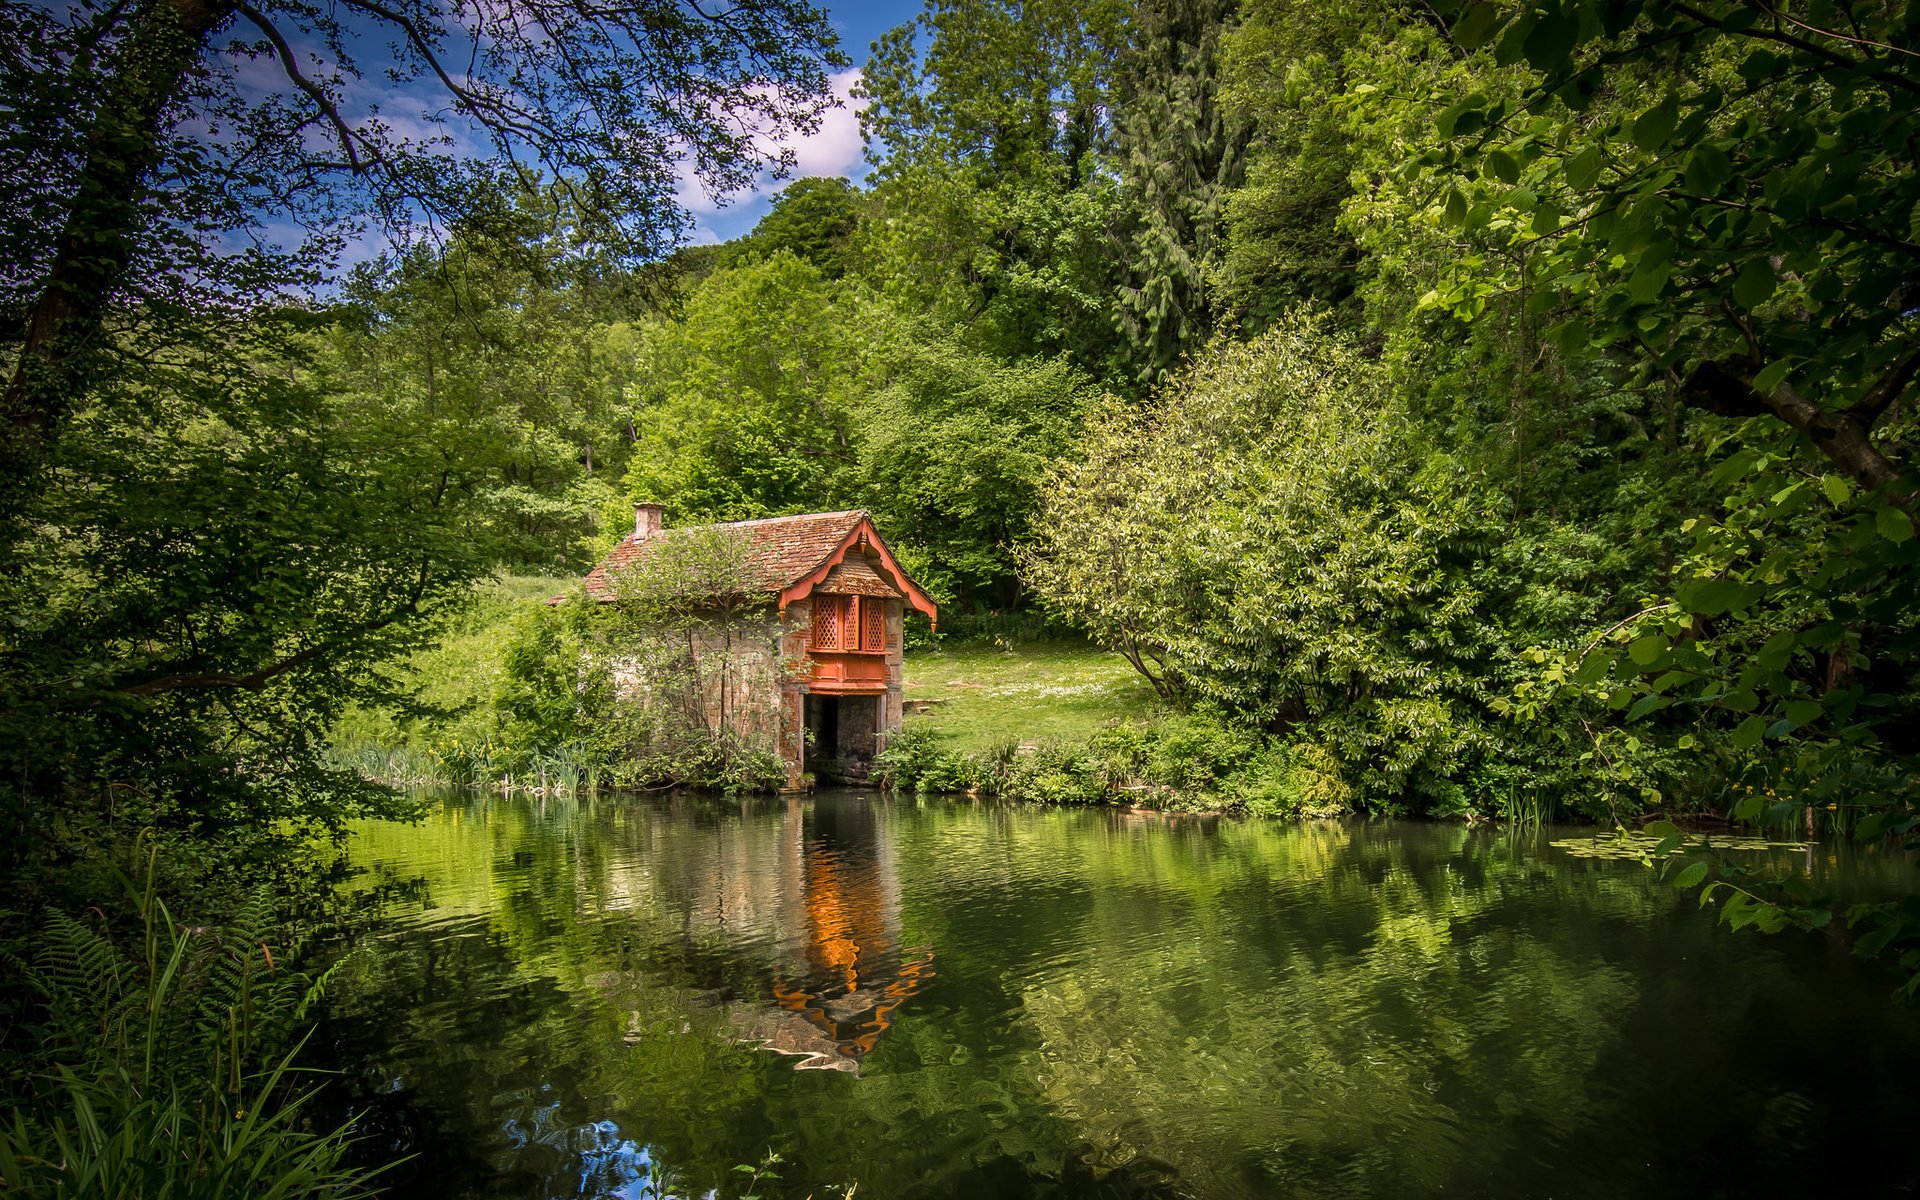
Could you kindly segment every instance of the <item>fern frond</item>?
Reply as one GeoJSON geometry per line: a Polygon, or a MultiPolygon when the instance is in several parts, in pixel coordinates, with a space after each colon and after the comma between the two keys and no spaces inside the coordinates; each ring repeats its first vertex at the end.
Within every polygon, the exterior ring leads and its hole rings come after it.
{"type": "Polygon", "coordinates": [[[56,1056],[77,1062],[124,1043],[130,1009],[128,985],[133,974],[131,964],[105,933],[57,909],[48,908],[35,944],[32,965],[24,976],[47,1007],[56,1056]]]}
{"type": "Polygon", "coordinates": [[[324,971],[312,978],[298,1002],[293,1012],[294,1023],[300,1023],[305,1021],[310,1010],[323,999],[327,988],[333,976],[346,965],[351,954],[343,955],[324,971]]]}
{"type": "Polygon", "coordinates": [[[122,956],[105,935],[72,916],[53,908],[45,910],[42,935],[37,941],[35,963],[54,993],[48,997],[72,1000],[96,995],[103,990],[118,991],[122,956]]]}

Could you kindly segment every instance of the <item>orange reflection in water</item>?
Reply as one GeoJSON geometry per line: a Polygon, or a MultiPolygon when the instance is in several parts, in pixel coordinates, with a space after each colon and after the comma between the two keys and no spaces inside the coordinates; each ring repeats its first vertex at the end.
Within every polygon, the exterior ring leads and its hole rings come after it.
{"type": "Polygon", "coordinates": [[[778,1052],[805,1056],[797,1068],[854,1071],[893,1022],[896,1009],[934,977],[932,949],[902,950],[898,945],[898,905],[873,854],[844,854],[816,841],[802,855],[802,883],[808,935],[805,953],[808,968],[803,977],[775,979],[771,992],[782,1017],[757,1023],[755,1038],[778,1052]]]}

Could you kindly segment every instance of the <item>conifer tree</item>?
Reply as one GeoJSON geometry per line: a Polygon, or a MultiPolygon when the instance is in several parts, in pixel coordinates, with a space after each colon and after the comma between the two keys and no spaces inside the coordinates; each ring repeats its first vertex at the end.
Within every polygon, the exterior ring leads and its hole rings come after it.
{"type": "Polygon", "coordinates": [[[1129,266],[1119,290],[1118,325],[1132,346],[1141,383],[1152,385],[1176,368],[1186,350],[1209,334],[1214,311],[1207,278],[1223,253],[1221,211],[1224,192],[1238,183],[1247,139],[1246,127],[1223,108],[1218,97],[1220,37],[1234,17],[1235,0],[1150,0],[1139,9],[1130,55],[1122,74],[1114,133],[1125,198],[1120,236],[1129,266]]]}

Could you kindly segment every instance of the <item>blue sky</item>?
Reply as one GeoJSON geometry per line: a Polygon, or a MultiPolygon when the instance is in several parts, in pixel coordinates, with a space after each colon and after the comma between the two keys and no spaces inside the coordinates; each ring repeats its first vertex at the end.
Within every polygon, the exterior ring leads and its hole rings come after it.
{"type": "MultiPolygon", "coordinates": [[[[838,104],[826,111],[817,130],[806,136],[786,138],[777,144],[793,151],[795,163],[788,180],[763,175],[750,190],[723,197],[709,196],[686,165],[681,171],[676,198],[696,222],[688,239],[696,244],[726,241],[747,233],[770,208],[772,198],[792,179],[810,176],[844,176],[859,182],[868,170],[851,93],[859,82],[872,42],[887,30],[912,19],[920,10],[922,0],[813,0],[825,9],[850,65],[831,75],[830,85],[838,104]]],[[[359,62],[359,73],[341,77],[325,48],[310,44],[311,39],[296,36],[294,50],[308,76],[342,86],[346,118],[353,124],[377,117],[395,136],[454,155],[490,155],[491,145],[457,118],[441,119],[447,99],[430,87],[382,85],[381,75],[391,58],[383,59],[381,46],[387,31],[368,33],[351,46],[359,62]]],[[[288,93],[288,82],[278,60],[254,48],[255,30],[237,25],[226,65],[242,95],[256,102],[288,93]]],[[[383,252],[391,232],[372,221],[348,240],[335,267],[342,272],[383,252]]],[[[264,221],[265,235],[288,245],[297,244],[306,232],[288,219],[276,217],[264,221]]]]}
{"type": "MultiPolygon", "coordinates": [[[[920,10],[919,0],[849,0],[823,4],[841,40],[841,48],[853,64],[833,77],[834,91],[842,103],[826,115],[817,133],[789,141],[798,159],[792,178],[811,176],[844,176],[858,181],[866,170],[857,117],[847,94],[858,80],[872,42],[886,30],[912,19],[920,10]]],[[[731,197],[723,204],[715,201],[689,179],[680,190],[680,200],[696,218],[693,242],[721,242],[745,234],[767,212],[772,198],[788,182],[767,178],[748,194],[731,197]]]]}

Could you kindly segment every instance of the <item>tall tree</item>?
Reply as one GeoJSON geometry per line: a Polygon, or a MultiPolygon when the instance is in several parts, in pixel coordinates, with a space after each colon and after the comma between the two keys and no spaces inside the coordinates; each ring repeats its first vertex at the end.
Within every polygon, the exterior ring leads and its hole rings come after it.
{"type": "Polygon", "coordinates": [[[887,179],[913,168],[941,164],[974,168],[984,180],[1042,178],[1055,175],[1078,180],[1096,165],[1114,54],[1120,44],[1124,7],[1109,2],[1087,5],[1050,0],[1021,5],[1005,0],[927,0],[921,14],[876,40],[861,87],[871,104],[861,110],[861,123],[879,179],[887,179]]]}
{"type": "Polygon", "coordinates": [[[1137,9],[1116,95],[1115,152],[1122,178],[1120,235],[1131,252],[1119,294],[1118,322],[1132,347],[1142,383],[1160,382],[1211,330],[1218,304],[1211,292],[1224,252],[1222,212],[1226,192],[1240,181],[1248,124],[1220,101],[1220,55],[1238,0],[1151,0],[1137,9]]]}
{"type": "Polygon", "coordinates": [[[487,563],[485,540],[472,535],[487,520],[484,496],[449,485],[447,446],[431,429],[376,420],[314,387],[293,329],[312,318],[296,313],[261,317],[217,341],[124,369],[76,410],[60,449],[60,467],[29,509],[33,519],[0,586],[0,601],[11,616],[0,659],[0,874],[18,897],[46,884],[80,893],[109,886],[104,869],[138,835],[162,846],[168,885],[262,873],[290,874],[310,855],[305,839],[381,802],[375,790],[327,767],[320,754],[327,728],[348,701],[398,698],[380,664],[425,643],[437,616],[461,601],[487,563]]]}
{"type": "MultiPolygon", "coordinates": [[[[1767,417],[1785,423],[1859,488],[1889,490],[1901,474],[1899,451],[1876,436],[1920,377],[1912,282],[1920,265],[1913,215],[1920,202],[1920,62],[1908,16],[1889,9],[1814,9],[1802,15],[1743,0],[1696,4],[1647,0],[1625,5],[1556,4],[1539,11],[1473,3],[1457,9],[1452,36],[1468,47],[1487,46],[1497,64],[1526,63],[1535,73],[1509,97],[1487,92],[1460,97],[1438,111],[1437,131],[1446,142],[1421,158],[1455,178],[1444,205],[1456,223],[1489,227],[1496,215],[1518,214],[1501,236],[1538,241],[1524,284],[1583,304],[1560,329],[1560,341],[1578,350],[1591,340],[1639,347],[1675,379],[1681,399],[1708,411],[1767,417]]],[[[1447,299],[1464,303],[1498,285],[1460,280],[1447,299]]],[[[1912,490],[1895,489],[1900,508],[1913,511],[1912,490]]]]}
{"type": "MultiPolygon", "coordinates": [[[[655,255],[678,240],[688,220],[673,199],[677,176],[689,168],[718,190],[747,181],[778,156],[768,148],[819,114],[833,37],[821,12],[801,0],[745,0],[717,14],[680,0],[591,5],[569,0],[443,5],[434,0],[91,0],[73,5],[9,5],[0,11],[0,308],[7,367],[0,408],[0,605],[14,616],[0,647],[0,876],[77,882],[72,863],[105,859],[148,830],[183,877],[294,869],[312,830],[338,827],[370,790],[324,762],[324,731],[349,700],[393,699],[400,690],[380,664],[418,645],[490,565],[505,489],[474,485],[462,430],[382,391],[316,385],[312,288],[330,277],[349,237],[380,230],[401,241],[525,230],[517,194],[546,191],[549,246],[606,245],[614,263],[655,255]]],[[[477,387],[478,426],[495,415],[477,387]]]]}
{"type": "Polygon", "coordinates": [[[473,538],[501,565],[564,570],[576,565],[599,499],[612,497],[632,441],[625,392],[630,378],[616,323],[652,309],[644,287],[630,273],[608,269],[573,243],[574,221],[551,212],[542,197],[522,197],[518,222],[502,219],[497,228],[459,230],[442,249],[420,246],[355,270],[315,354],[316,384],[335,396],[348,420],[431,441],[442,450],[447,486],[475,498],[473,538]]]}
{"type": "Polygon", "coordinates": [[[874,388],[858,409],[855,445],[858,456],[854,493],[882,524],[921,583],[963,606],[1008,610],[1021,602],[1022,591],[1014,556],[1033,539],[1039,491],[1052,464],[1069,453],[1092,396],[1085,377],[1063,358],[1008,361],[963,346],[955,338],[900,322],[879,349],[874,388]]]}
{"type": "Polygon", "coordinates": [[[1373,804],[1434,800],[1464,786],[1483,785],[1486,762],[1523,751],[1502,739],[1483,701],[1488,680],[1512,675],[1516,658],[1499,615],[1509,607],[1490,547],[1502,524],[1501,500],[1442,457],[1426,457],[1381,368],[1311,324],[1294,322],[1246,344],[1216,344],[1145,405],[1110,405],[1089,422],[1081,458],[1061,464],[1043,489],[1025,576],[1049,606],[1120,652],[1168,699],[1210,706],[1249,726],[1294,735],[1333,755],[1373,804]]]}
{"type": "Polygon", "coordinates": [[[1306,303],[1346,307],[1353,296],[1362,255],[1351,230],[1342,228],[1342,210],[1353,191],[1349,177],[1358,168],[1371,173],[1374,167],[1348,127],[1347,87],[1367,79],[1370,56],[1392,45],[1401,27],[1417,19],[1394,0],[1244,0],[1237,23],[1222,38],[1222,95],[1225,106],[1250,124],[1243,183],[1227,192],[1224,218],[1229,231],[1216,282],[1222,305],[1246,328],[1262,328],[1288,309],[1306,303]]]}
{"type": "Polygon", "coordinates": [[[1115,197],[1110,159],[1112,75],[1126,25],[1118,4],[1011,3],[1006,0],[930,0],[919,17],[877,40],[861,90],[870,102],[860,114],[881,212],[862,237],[868,275],[908,308],[926,310],[967,331],[975,344],[1005,356],[1066,353],[1098,378],[1128,375],[1113,343],[1114,263],[1108,236],[1115,197]]]}

